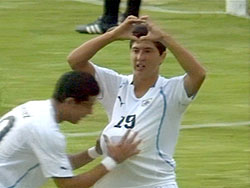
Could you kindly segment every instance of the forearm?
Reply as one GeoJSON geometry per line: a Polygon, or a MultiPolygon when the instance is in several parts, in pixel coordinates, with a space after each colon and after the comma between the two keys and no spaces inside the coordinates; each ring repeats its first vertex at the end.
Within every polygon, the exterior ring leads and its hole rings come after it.
{"type": "Polygon", "coordinates": [[[192,96],[197,93],[205,78],[206,72],[202,65],[199,62],[189,51],[184,48],[174,40],[171,36],[167,35],[164,35],[164,40],[163,38],[164,43],[173,54],[177,60],[180,65],[188,75],[185,77],[184,86],[189,97],[192,96]]]}
{"type": "MultiPolygon", "coordinates": [[[[105,157],[102,161],[101,163],[91,170],[87,172],[74,177],[55,177],[53,178],[56,184],[59,188],[74,188],[79,187],[86,188],[90,187],[101,178],[110,171],[116,167],[118,163],[121,163],[128,158],[140,152],[137,147],[140,144],[141,140],[135,140],[138,133],[135,133],[131,136],[129,138],[130,130],[126,132],[126,133],[122,138],[120,142],[115,145],[112,145],[106,135],[104,135],[105,142],[107,143],[107,149],[110,156],[111,157],[105,157]]],[[[88,151],[78,155],[79,156],[83,155],[86,156],[84,157],[89,156],[93,158],[97,156],[98,150],[95,149],[99,147],[98,146],[94,146],[96,147],[89,148],[88,151]]]]}
{"type": "Polygon", "coordinates": [[[88,154],[88,151],[86,151],[76,154],[72,155],[68,155],[69,159],[71,163],[72,167],[74,170],[79,168],[87,164],[92,161],[93,161],[93,157],[92,159],[88,154]]]}
{"type": "Polygon", "coordinates": [[[171,36],[167,35],[164,35],[164,43],[173,54],[181,66],[185,71],[186,72],[190,74],[203,74],[205,70],[204,69],[198,61],[189,51],[184,48],[174,40],[171,36]]]}
{"type": "Polygon", "coordinates": [[[115,40],[112,34],[112,32],[108,32],[104,34],[90,40],[84,43],[80,46],[71,52],[68,57],[68,61],[70,65],[73,69],[77,69],[79,66],[80,63],[80,66],[84,66],[84,64],[87,64],[90,59],[101,49],[107,45],[115,40]]]}
{"type": "Polygon", "coordinates": [[[112,30],[101,35],[86,42],[76,49],[72,51],[68,57],[68,61],[73,70],[77,70],[89,72],[89,73],[94,74],[95,71],[93,67],[89,62],[90,59],[101,49],[112,42],[116,40],[128,40],[132,39],[135,40],[137,39],[132,33],[133,24],[145,22],[141,20],[134,16],[129,16],[124,22],[112,30]]]}

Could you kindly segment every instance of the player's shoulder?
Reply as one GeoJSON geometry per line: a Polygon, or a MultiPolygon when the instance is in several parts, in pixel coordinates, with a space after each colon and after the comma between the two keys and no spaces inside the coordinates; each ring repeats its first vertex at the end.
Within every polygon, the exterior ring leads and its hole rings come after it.
{"type": "Polygon", "coordinates": [[[30,101],[21,106],[23,115],[26,116],[26,119],[30,119],[30,124],[32,125],[32,129],[39,129],[44,128],[51,125],[57,124],[55,120],[55,113],[52,104],[51,100],[42,100],[38,101],[30,101]]]}
{"type": "Polygon", "coordinates": [[[176,76],[168,78],[167,77],[159,76],[159,77],[155,85],[155,87],[161,89],[159,90],[170,91],[175,88],[179,85],[183,83],[184,77],[186,75],[182,75],[180,76],[176,76]]]}
{"type": "Polygon", "coordinates": [[[165,84],[171,83],[174,82],[182,81],[184,79],[185,75],[178,75],[180,76],[175,76],[168,78],[169,77],[159,76],[159,82],[164,85],[165,84]]]}
{"type": "Polygon", "coordinates": [[[40,109],[42,108],[46,108],[51,105],[51,100],[47,99],[49,100],[37,100],[29,101],[23,104],[23,106],[25,106],[32,109],[32,110],[40,108],[40,109]]]}
{"type": "Polygon", "coordinates": [[[112,69],[100,66],[96,64],[91,63],[93,66],[95,70],[97,75],[102,74],[108,74],[118,76],[119,74],[119,73],[112,69]]]}
{"type": "Polygon", "coordinates": [[[7,113],[4,115],[3,115],[1,119],[4,119],[9,117],[13,117],[15,120],[16,122],[18,119],[18,122],[24,122],[24,119],[27,123],[27,121],[32,119],[34,110],[31,110],[35,107],[37,108],[38,106],[31,101],[30,101],[23,103],[17,106],[12,109],[7,113]]]}

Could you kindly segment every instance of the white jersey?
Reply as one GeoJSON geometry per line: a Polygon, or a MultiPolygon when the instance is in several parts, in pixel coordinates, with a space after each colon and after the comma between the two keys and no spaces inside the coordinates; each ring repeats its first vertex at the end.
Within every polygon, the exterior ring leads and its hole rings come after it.
{"type": "Polygon", "coordinates": [[[0,188],[33,188],[40,187],[49,177],[73,177],[71,165],[65,152],[66,141],[65,143],[65,138],[60,131],[58,125],[55,120],[55,115],[51,100],[47,100],[43,101],[31,101],[17,107],[0,118],[0,188]]]}
{"type": "MultiPolygon", "coordinates": [[[[125,161],[106,175],[95,184],[94,188],[152,188],[164,185],[175,184],[175,162],[173,158],[174,153],[181,122],[181,118],[183,113],[192,99],[188,97],[184,88],[184,75],[169,79],[159,76],[157,81],[154,86],[150,88],[144,96],[137,98],[134,93],[133,76],[127,76],[121,75],[111,70],[94,65],[96,72],[96,78],[101,88],[101,92],[99,99],[106,110],[109,118],[109,123],[102,133],[108,136],[110,140],[114,141],[123,135],[129,129],[138,132],[142,142],[140,146],[141,152],[137,155],[125,161]]],[[[105,144],[101,136],[101,145],[105,152],[105,144]]]]}

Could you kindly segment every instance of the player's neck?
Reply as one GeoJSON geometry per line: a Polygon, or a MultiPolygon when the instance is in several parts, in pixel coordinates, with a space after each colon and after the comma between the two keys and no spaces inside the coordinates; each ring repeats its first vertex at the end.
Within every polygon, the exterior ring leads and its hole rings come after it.
{"type": "Polygon", "coordinates": [[[60,110],[60,106],[59,108],[60,104],[54,99],[51,99],[53,108],[54,109],[55,119],[56,122],[59,123],[63,121],[61,115],[60,110]]]}
{"type": "Polygon", "coordinates": [[[140,98],[145,95],[148,90],[155,85],[155,84],[157,80],[159,75],[154,75],[154,76],[146,78],[142,78],[134,76],[133,84],[135,89],[134,90],[136,97],[140,98]]]}

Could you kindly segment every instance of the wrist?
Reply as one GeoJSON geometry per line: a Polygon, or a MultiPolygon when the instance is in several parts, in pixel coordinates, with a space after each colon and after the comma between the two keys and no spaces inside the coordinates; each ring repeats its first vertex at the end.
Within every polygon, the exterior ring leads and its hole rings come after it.
{"type": "Polygon", "coordinates": [[[175,43],[175,41],[170,35],[166,34],[165,34],[162,39],[162,43],[167,47],[169,47],[175,43]]]}
{"type": "Polygon", "coordinates": [[[117,166],[117,162],[112,158],[110,157],[106,157],[102,160],[101,164],[109,171],[110,171],[116,167],[117,166]]]}
{"type": "Polygon", "coordinates": [[[96,151],[96,147],[95,146],[88,149],[88,154],[90,158],[95,159],[101,155],[96,151]]]}
{"type": "Polygon", "coordinates": [[[116,41],[117,40],[117,36],[116,36],[114,31],[112,30],[110,31],[109,31],[105,33],[106,37],[106,41],[107,40],[110,42],[116,41]]]}

